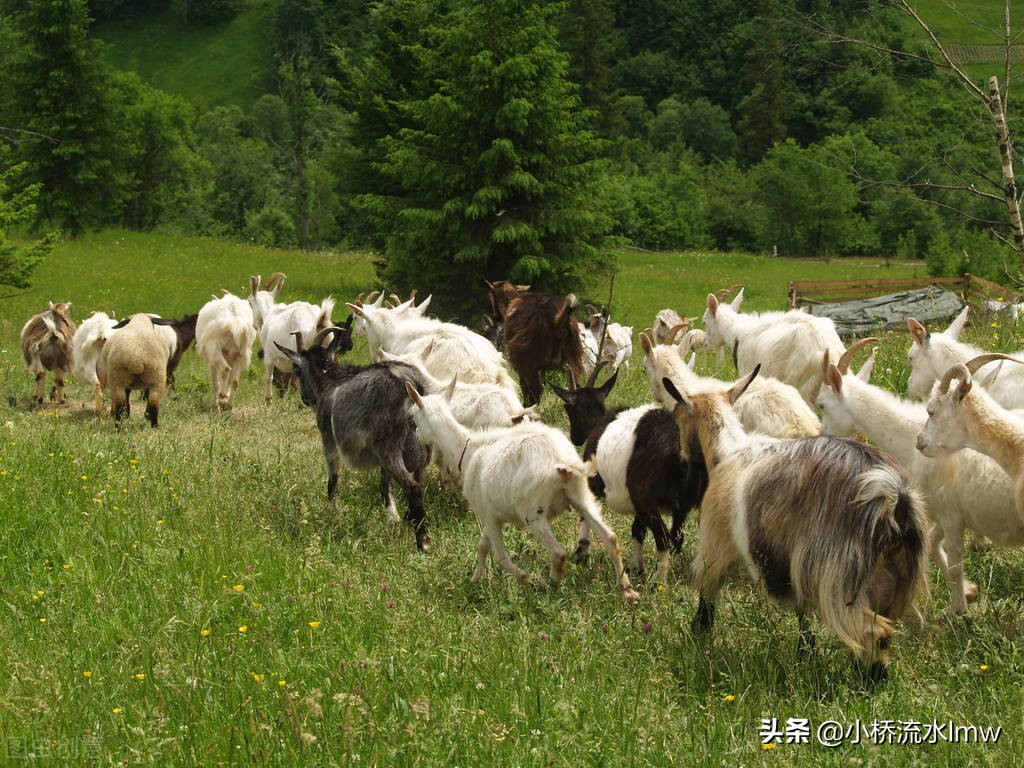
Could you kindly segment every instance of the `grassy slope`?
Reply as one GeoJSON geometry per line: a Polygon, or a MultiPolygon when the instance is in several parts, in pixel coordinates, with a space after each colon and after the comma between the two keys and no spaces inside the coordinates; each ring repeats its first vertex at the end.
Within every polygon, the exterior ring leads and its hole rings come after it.
{"type": "Polygon", "coordinates": [[[262,94],[272,87],[274,70],[270,23],[277,0],[252,0],[238,16],[225,25],[206,27],[185,24],[177,7],[158,14],[106,22],[94,28],[94,35],[109,43],[108,58],[116,68],[137,72],[144,81],[160,89],[182,96],[203,110],[218,106],[236,105],[246,109],[262,94]]]}
{"type": "MultiPolygon", "coordinates": [[[[336,510],[325,509],[323,463],[311,413],[291,397],[264,407],[256,364],[243,379],[239,404],[231,415],[210,412],[204,370],[192,352],[184,358],[178,393],[165,400],[159,431],[146,428],[138,413],[120,430],[88,413],[86,388],[71,382],[71,409],[0,406],[0,649],[0,716],[9,751],[27,747],[101,764],[437,765],[1011,765],[1024,750],[1021,635],[1022,558],[1019,552],[967,553],[967,571],[982,587],[969,617],[951,621],[940,616],[949,592],[933,568],[934,596],[922,603],[926,625],[908,624],[894,645],[894,680],[875,694],[863,690],[842,647],[825,635],[807,661],[795,654],[796,621],[740,583],[725,591],[712,641],[699,643],[685,630],[695,603],[685,578],[691,542],[674,562],[674,580],[663,591],[645,590],[639,610],[628,610],[615,593],[607,559],[599,550],[588,566],[571,565],[559,592],[520,586],[495,569],[479,586],[468,583],[479,527],[457,498],[428,487],[435,552],[417,555],[409,531],[387,529],[372,474],[343,474],[336,510]],[[1001,726],[1006,730],[998,746],[780,746],[764,752],[758,743],[761,718],[869,721],[881,719],[1001,726]]],[[[373,285],[366,259],[253,250],[213,241],[108,233],[68,244],[42,266],[32,291],[0,303],[0,388],[22,399],[31,387],[17,356],[17,331],[25,316],[49,298],[73,298],[81,318],[92,307],[184,313],[222,286],[241,291],[250,272],[287,271],[285,298],[347,297],[373,285]]],[[[707,290],[740,281],[748,285],[750,307],[781,307],[786,280],[853,272],[852,261],[829,265],[729,255],[627,253],[615,288],[621,321],[643,326],[665,304],[695,315],[707,290]]],[[[898,387],[905,378],[905,337],[892,333],[881,348],[876,377],[898,387]]],[[[539,576],[545,570],[543,551],[535,540],[512,530],[508,548],[518,564],[539,576]]],[[[647,400],[646,382],[637,357],[612,398],[619,404],[647,400]]],[[[973,338],[1006,349],[1024,346],[1017,329],[983,327],[973,338]]],[[[565,423],[550,393],[542,403],[546,421],[565,423]]],[[[556,532],[567,545],[575,535],[571,519],[561,519],[556,532]]],[[[906,274],[907,267],[865,268],[859,274],[906,274]]],[[[625,541],[629,526],[619,518],[611,520],[625,541]]],[[[351,354],[365,361],[365,342],[351,354]]]]}

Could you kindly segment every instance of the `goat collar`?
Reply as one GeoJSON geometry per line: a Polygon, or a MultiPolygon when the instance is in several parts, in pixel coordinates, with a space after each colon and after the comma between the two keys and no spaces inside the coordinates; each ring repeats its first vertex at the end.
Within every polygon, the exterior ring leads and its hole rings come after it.
{"type": "Polygon", "coordinates": [[[467,438],[466,442],[462,450],[457,467],[458,472],[461,474],[462,470],[462,466],[463,460],[471,438],[467,438]]]}

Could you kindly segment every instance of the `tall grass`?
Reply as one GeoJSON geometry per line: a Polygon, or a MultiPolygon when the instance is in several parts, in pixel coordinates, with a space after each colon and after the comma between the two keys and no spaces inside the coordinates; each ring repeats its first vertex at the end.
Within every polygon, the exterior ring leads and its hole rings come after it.
{"type": "MultiPolygon", "coordinates": [[[[966,569],[982,591],[967,617],[944,618],[949,592],[935,571],[932,596],[921,603],[924,625],[908,622],[894,643],[893,679],[878,691],[865,688],[844,647],[824,634],[810,657],[798,658],[796,620],[739,580],[723,592],[716,629],[705,641],[686,630],[696,602],[687,577],[694,527],[665,589],[644,588],[641,605],[631,610],[618,596],[608,558],[599,550],[587,565],[571,565],[558,591],[519,585],[495,568],[477,585],[469,583],[479,526],[458,497],[441,492],[431,475],[427,498],[434,552],[421,556],[407,527],[387,527],[374,475],[345,472],[334,509],[325,504],[325,470],[311,411],[292,396],[262,405],[262,373],[255,365],[244,377],[234,412],[214,413],[203,367],[192,352],[183,359],[178,392],[165,399],[159,430],[150,430],[138,412],[120,429],[90,413],[87,387],[71,381],[69,408],[25,406],[31,383],[16,353],[19,324],[48,299],[73,299],[79,318],[89,309],[190,311],[222,286],[243,293],[249,273],[288,273],[283,298],[351,297],[374,286],[366,257],[253,250],[212,241],[107,233],[67,244],[42,266],[32,291],[0,301],[0,384],[15,404],[0,405],[0,650],[0,740],[9,763],[32,754],[75,764],[258,765],[1013,765],[1022,751],[1022,556],[1014,551],[968,552],[966,569]],[[870,745],[760,744],[762,718],[809,718],[812,737],[819,722],[934,721],[1004,728],[998,744],[870,745]]],[[[909,272],[916,268],[794,262],[737,255],[624,253],[614,295],[623,323],[645,326],[662,305],[696,315],[708,290],[744,281],[752,307],[782,307],[788,279],[909,272]]],[[[906,382],[905,334],[892,333],[881,346],[875,379],[897,390],[906,382]]],[[[509,550],[518,564],[539,576],[546,570],[544,549],[527,534],[509,532],[509,550]]],[[[617,404],[638,404],[649,397],[637,354],[611,398],[617,404]]],[[[1024,346],[1018,328],[984,325],[972,330],[974,340],[1006,350],[1024,346]]],[[[541,408],[546,420],[564,426],[560,405],[547,392],[541,408]]],[[[575,522],[562,518],[555,532],[570,547],[575,522]]],[[[709,356],[701,371],[735,374],[709,356]]],[[[627,541],[628,520],[610,520],[627,541]]],[[[350,354],[365,361],[365,341],[350,354]]]]}

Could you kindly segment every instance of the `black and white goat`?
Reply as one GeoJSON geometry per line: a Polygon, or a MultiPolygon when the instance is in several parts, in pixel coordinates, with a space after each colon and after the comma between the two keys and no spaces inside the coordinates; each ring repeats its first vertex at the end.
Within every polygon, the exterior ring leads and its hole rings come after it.
{"type": "MultiPolygon", "coordinates": [[[[634,546],[633,568],[638,575],[644,574],[643,543],[648,529],[652,533],[659,558],[655,579],[662,584],[667,581],[669,566],[669,548],[678,553],[682,544],[682,529],[690,509],[698,507],[707,485],[707,473],[702,461],[682,461],[679,449],[679,431],[674,416],[656,403],[629,409],[606,409],[605,401],[617,378],[617,370],[601,387],[595,387],[593,378],[583,387],[569,391],[553,385],[552,389],[564,403],[570,426],[570,438],[575,445],[584,445],[583,458],[592,462],[598,474],[589,478],[590,489],[615,512],[633,516],[632,535],[634,546]],[[671,532],[665,525],[661,512],[671,513],[671,532]]],[[[589,549],[588,525],[582,521],[576,557],[583,558],[589,549]]]]}
{"type": "Polygon", "coordinates": [[[334,355],[349,339],[349,328],[332,327],[319,332],[309,348],[301,348],[300,336],[296,336],[299,348],[293,351],[277,343],[277,348],[290,359],[299,380],[302,402],[315,408],[328,470],[327,494],[329,502],[334,499],[341,465],[360,471],[379,467],[381,471],[380,488],[390,522],[397,522],[398,516],[390,490],[391,479],[396,480],[402,488],[408,505],[406,517],[414,530],[417,546],[422,551],[429,551],[428,523],[424,502],[424,474],[430,455],[417,438],[405,387],[406,382],[422,393],[425,385],[414,366],[393,362],[372,364],[368,366],[338,366],[334,355]],[[320,346],[328,333],[335,334],[328,347],[320,346]]]}
{"type": "Polygon", "coordinates": [[[691,627],[696,631],[710,631],[713,622],[714,602],[727,574],[742,562],[755,582],[763,583],[770,596],[795,607],[804,643],[812,642],[806,614],[815,609],[828,627],[857,655],[872,682],[887,678],[888,651],[895,622],[909,609],[918,593],[927,589],[925,539],[927,528],[923,506],[901,465],[872,447],[845,438],[819,437],[784,440],[746,435],[731,406],[758,372],[756,368],[727,391],[682,395],[669,378],[662,383],[677,402],[674,413],[680,427],[681,451],[690,459],[704,458],[711,479],[701,507],[698,545],[692,566],[694,581],[700,590],[700,601],[691,627]]]}

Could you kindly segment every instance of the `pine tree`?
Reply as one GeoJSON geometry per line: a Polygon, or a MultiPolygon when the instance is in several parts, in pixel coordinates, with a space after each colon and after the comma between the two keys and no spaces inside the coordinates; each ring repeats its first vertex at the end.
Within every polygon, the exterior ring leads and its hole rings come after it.
{"type": "Polygon", "coordinates": [[[585,126],[588,115],[579,109],[577,96],[566,78],[567,57],[558,47],[551,6],[538,0],[463,0],[430,33],[430,44],[416,49],[419,82],[435,85],[429,96],[409,98],[398,105],[406,126],[384,140],[383,173],[402,188],[399,195],[374,198],[387,222],[385,257],[378,272],[392,288],[430,290],[444,313],[484,306],[484,279],[506,278],[559,292],[578,287],[602,260],[599,245],[610,221],[595,191],[603,144],[585,126]]]}
{"type": "Polygon", "coordinates": [[[38,221],[52,221],[75,236],[89,227],[117,220],[127,195],[123,158],[124,137],[112,94],[112,73],[102,60],[99,42],[88,38],[89,21],[85,0],[23,0],[16,2],[14,18],[20,44],[7,74],[9,85],[15,93],[15,109],[24,138],[21,143],[20,159],[27,163],[28,182],[42,184],[37,211],[38,221]]]}

